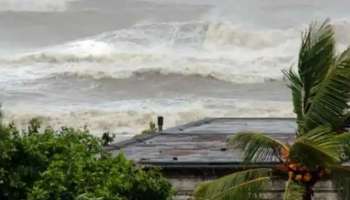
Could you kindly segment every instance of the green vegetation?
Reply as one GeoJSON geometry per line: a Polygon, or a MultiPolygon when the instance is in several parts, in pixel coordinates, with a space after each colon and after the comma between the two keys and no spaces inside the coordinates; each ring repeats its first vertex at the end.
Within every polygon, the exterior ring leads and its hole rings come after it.
{"type": "Polygon", "coordinates": [[[167,200],[171,198],[172,190],[170,183],[162,177],[158,170],[147,170],[137,167],[130,161],[126,160],[122,154],[114,157],[104,151],[102,141],[89,134],[87,130],[77,130],[69,128],[63,128],[57,131],[50,128],[41,131],[40,121],[35,119],[30,122],[28,130],[21,132],[17,130],[13,124],[7,125],[0,124],[0,199],[3,200],[156,200],[167,200]]]}
{"type": "Polygon", "coordinates": [[[350,99],[350,47],[339,55],[335,55],[335,43],[333,27],[326,20],[323,24],[313,23],[303,35],[299,56],[298,71],[289,70],[284,73],[289,81],[289,86],[292,92],[294,107],[294,111],[297,116],[297,122],[298,128],[295,140],[292,144],[287,144],[260,133],[241,133],[231,137],[229,142],[233,147],[242,149],[244,153],[244,160],[248,163],[276,160],[278,163],[274,169],[253,169],[235,173],[213,181],[200,184],[195,192],[195,200],[216,200],[237,199],[254,200],[263,199],[263,192],[275,176],[289,177],[285,189],[284,200],[311,200],[313,195],[313,189],[316,183],[323,179],[332,179],[336,185],[341,199],[350,199],[350,169],[341,165],[350,160],[350,134],[345,128],[349,120],[350,112],[348,103],[350,99]]]}
{"type": "Polygon", "coordinates": [[[143,131],[142,130],[142,135],[152,134],[157,133],[156,123],[155,125],[155,123],[151,121],[149,124],[149,128],[143,131]]]}
{"type": "Polygon", "coordinates": [[[112,134],[108,132],[104,132],[106,133],[103,133],[102,138],[101,136],[103,146],[107,146],[113,142],[116,136],[115,134],[112,134]]]}

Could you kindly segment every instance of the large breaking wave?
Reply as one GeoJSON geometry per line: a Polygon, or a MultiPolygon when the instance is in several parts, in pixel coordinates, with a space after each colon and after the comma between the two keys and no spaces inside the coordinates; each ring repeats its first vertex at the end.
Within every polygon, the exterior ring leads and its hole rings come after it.
{"type": "Polygon", "coordinates": [[[29,66],[35,71],[34,77],[52,76],[63,74],[95,78],[128,78],[133,75],[148,72],[156,72],[162,74],[198,75],[226,81],[239,82],[259,82],[270,80],[281,79],[281,69],[288,68],[295,59],[295,53],[298,47],[298,31],[293,29],[281,30],[276,29],[262,30],[254,30],[227,22],[216,23],[200,21],[201,22],[173,23],[162,23],[140,24],[127,29],[104,33],[100,35],[18,56],[1,61],[12,68],[16,68],[16,72],[21,72],[20,67],[29,66]]]}

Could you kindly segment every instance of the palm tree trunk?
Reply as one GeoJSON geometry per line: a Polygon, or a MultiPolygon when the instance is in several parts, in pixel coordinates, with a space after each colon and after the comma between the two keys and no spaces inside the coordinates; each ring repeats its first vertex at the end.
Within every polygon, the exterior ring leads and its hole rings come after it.
{"type": "Polygon", "coordinates": [[[312,200],[313,192],[314,194],[313,188],[314,187],[310,185],[306,185],[305,188],[305,192],[303,196],[303,200],[312,200]]]}

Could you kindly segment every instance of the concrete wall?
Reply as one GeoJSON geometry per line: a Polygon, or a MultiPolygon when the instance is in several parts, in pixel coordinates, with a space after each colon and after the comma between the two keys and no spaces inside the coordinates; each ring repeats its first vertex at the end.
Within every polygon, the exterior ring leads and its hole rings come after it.
{"type": "MultiPolygon", "coordinates": [[[[189,176],[184,177],[178,176],[180,177],[170,177],[169,179],[175,188],[177,192],[177,194],[174,200],[187,200],[191,199],[191,195],[197,184],[203,181],[214,178],[213,177],[209,178],[205,178],[196,176],[189,177],[189,176]]],[[[315,193],[314,200],[336,200],[338,199],[334,189],[330,181],[323,181],[316,185],[315,189],[315,193]]],[[[283,189],[286,181],[280,180],[276,180],[267,188],[272,188],[266,191],[266,199],[270,199],[279,200],[283,199],[283,189]]]]}

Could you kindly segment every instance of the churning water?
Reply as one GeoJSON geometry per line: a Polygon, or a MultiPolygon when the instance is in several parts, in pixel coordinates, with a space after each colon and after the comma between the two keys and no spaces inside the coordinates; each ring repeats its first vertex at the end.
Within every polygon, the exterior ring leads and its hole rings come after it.
{"type": "Polygon", "coordinates": [[[40,116],[45,123],[55,127],[65,125],[79,127],[87,125],[97,134],[107,131],[121,133],[136,134],[158,115],[164,115],[167,127],[205,117],[274,116],[293,116],[289,92],[284,83],[281,71],[296,64],[301,32],[311,20],[330,18],[335,25],[340,49],[350,42],[350,15],[346,8],[350,5],[349,1],[303,0],[299,1],[253,0],[154,0],[150,1],[120,0],[25,0],[0,0],[0,100],[4,105],[7,120],[13,120],[20,125],[26,123],[30,118],[40,116]]]}

